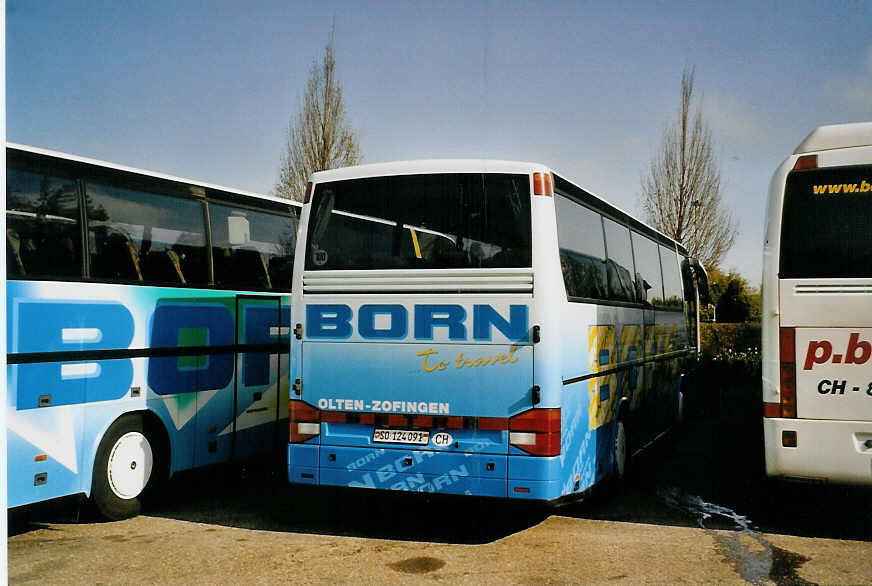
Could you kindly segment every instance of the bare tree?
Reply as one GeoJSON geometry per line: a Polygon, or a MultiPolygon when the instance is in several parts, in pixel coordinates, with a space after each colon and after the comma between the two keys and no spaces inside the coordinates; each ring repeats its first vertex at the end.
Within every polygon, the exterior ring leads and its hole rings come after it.
{"type": "Polygon", "coordinates": [[[737,232],[737,223],[730,212],[723,206],[720,171],[714,155],[711,130],[703,120],[699,106],[694,107],[693,96],[695,71],[692,67],[683,71],[681,81],[681,102],[676,119],[664,129],[661,150],[652,160],[647,176],[642,178],[642,191],[641,202],[648,221],[667,235],[683,243],[692,255],[709,267],[717,267],[734,242],[737,232]]]}
{"type": "Polygon", "coordinates": [[[288,126],[286,150],[282,157],[278,179],[274,188],[274,194],[302,202],[306,183],[313,172],[357,164],[361,158],[358,138],[348,124],[342,93],[342,87],[336,79],[336,66],[332,38],[326,45],[322,61],[314,60],[311,66],[302,106],[288,126]]]}

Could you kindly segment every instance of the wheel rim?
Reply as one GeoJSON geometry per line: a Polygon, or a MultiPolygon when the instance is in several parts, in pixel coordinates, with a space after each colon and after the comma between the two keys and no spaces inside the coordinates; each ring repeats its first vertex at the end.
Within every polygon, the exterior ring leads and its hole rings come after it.
{"type": "Polygon", "coordinates": [[[676,418],[678,423],[683,423],[684,419],[684,396],[682,392],[678,392],[678,399],[677,414],[676,418]]]}
{"type": "Polygon", "coordinates": [[[623,478],[626,464],[626,434],[624,425],[622,421],[618,421],[616,429],[614,458],[615,462],[615,470],[618,477],[623,478]]]}
{"type": "Polygon", "coordinates": [[[109,486],[115,495],[122,499],[131,499],[137,497],[143,490],[149,481],[153,466],[153,453],[149,442],[145,435],[139,432],[128,432],[119,438],[115,443],[109,455],[107,470],[109,486]]]}

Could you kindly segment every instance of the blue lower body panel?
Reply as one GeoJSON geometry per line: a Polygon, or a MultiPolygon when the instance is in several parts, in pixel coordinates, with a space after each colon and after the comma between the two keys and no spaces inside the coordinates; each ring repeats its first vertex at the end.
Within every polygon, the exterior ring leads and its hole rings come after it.
{"type": "Polygon", "coordinates": [[[458,494],[548,501],[561,498],[560,465],[559,457],[551,458],[451,452],[388,447],[383,448],[326,446],[314,444],[289,444],[289,463],[288,478],[291,483],[449,494],[458,494]]]}
{"type": "Polygon", "coordinates": [[[288,479],[290,483],[311,484],[319,484],[318,463],[318,454],[320,446],[316,444],[289,444],[288,457],[288,479]]]}
{"type": "Polygon", "coordinates": [[[560,457],[508,456],[508,497],[515,498],[546,501],[556,499],[562,496],[560,476],[561,472],[560,457]]]}
{"type": "Polygon", "coordinates": [[[291,444],[289,448],[289,481],[295,483],[435,493],[501,497],[507,497],[506,455],[464,453],[448,453],[430,450],[413,450],[401,448],[372,448],[325,446],[314,444],[291,444]]]}

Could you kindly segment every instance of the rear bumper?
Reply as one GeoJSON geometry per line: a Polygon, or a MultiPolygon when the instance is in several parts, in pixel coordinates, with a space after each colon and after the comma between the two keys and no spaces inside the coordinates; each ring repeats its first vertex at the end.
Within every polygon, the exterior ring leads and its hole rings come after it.
{"type": "Polygon", "coordinates": [[[288,478],[290,483],[418,492],[467,495],[548,501],[559,497],[560,484],[558,478],[550,473],[559,468],[559,458],[546,458],[470,453],[449,453],[430,450],[413,450],[401,448],[387,448],[323,446],[316,444],[288,444],[288,478]],[[509,475],[512,468],[518,473],[509,475]]]}
{"type": "Polygon", "coordinates": [[[765,458],[767,475],[773,477],[830,482],[842,484],[872,485],[872,422],[764,418],[765,458]],[[797,448],[782,447],[782,431],[795,431],[797,438],[797,448]]]}

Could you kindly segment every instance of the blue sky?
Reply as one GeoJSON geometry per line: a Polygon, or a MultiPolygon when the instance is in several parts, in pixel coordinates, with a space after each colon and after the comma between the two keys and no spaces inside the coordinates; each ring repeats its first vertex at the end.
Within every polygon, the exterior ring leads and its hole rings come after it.
{"type": "Polygon", "coordinates": [[[723,267],[737,269],[755,286],[760,280],[764,204],[771,173],[814,126],[872,119],[872,2],[749,2],[745,3],[611,2],[291,2],[287,1],[73,2],[7,0],[7,135],[10,140],[258,192],[269,192],[274,184],[290,116],[296,112],[312,60],[320,56],[334,20],[337,64],[350,120],[359,133],[365,162],[432,157],[489,157],[543,162],[626,210],[639,213],[640,178],[660,143],[662,130],[677,108],[680,73],[685,64],[694,66],[704,115],[712,127],[725,188],[724,200],[740,220],[740,234],[723,267]]]}

